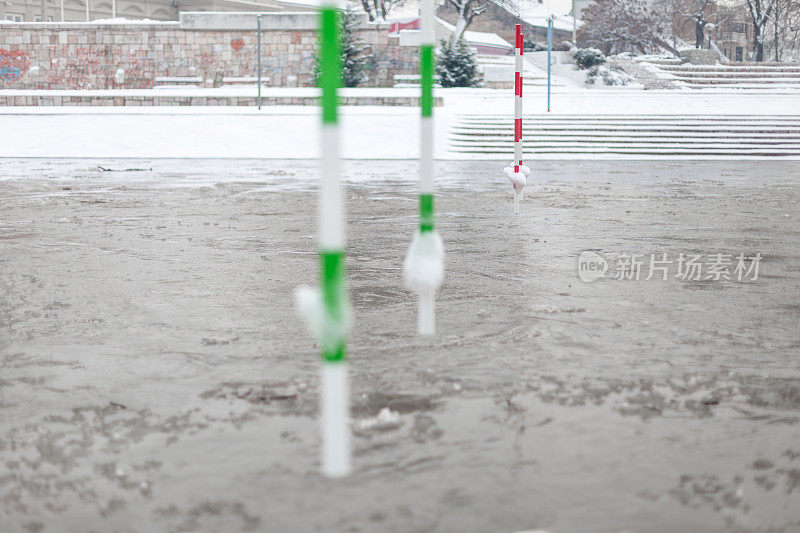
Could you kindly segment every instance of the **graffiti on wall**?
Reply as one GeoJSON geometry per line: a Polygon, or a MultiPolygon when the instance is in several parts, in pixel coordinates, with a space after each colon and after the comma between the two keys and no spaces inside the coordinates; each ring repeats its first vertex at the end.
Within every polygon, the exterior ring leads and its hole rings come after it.
{"type": "MultiPolygon", "coordinates": [[[[0,85],[29,89],[146,89],[154,87],[158,78],[189,77],[202,79],[204,83],[221,76],[254,76],[256,69],[256,36],[248,33],[222,31],[191,34],[192,39],[187,43],[183,31],[164,31],[163,35],[125,30],[115,26],[105,31],[68,30],[55,32],[45,29],[31,36],[23,50],[17,50],[22,31],[0,32],[0,85]]],[[[262,39],[261,71],[272,85],[297,84],[301,86],[313,86],[316,63],[316,35],[312,32],[266,32],[262,39]]],[[[369,68],[370,84],[391,85],[394,74],[416,72],[417,58],[415,49],[389,44],[388,39],[371,43],[372,56],[369,68]]],[[[365,35],[376,40],[378,35],[371,31],[365,35]]]]}
{"type": "Polygon", "coordinates": [[[11,84],[19,80],[22,75],[30,68],[30,62],[27,53],[22,50],[15,50],[11,51],[4,49],[0,49],[0,76],[6,84],[11,84]]]}
{"type": "Polygon", "coordinates": [[[37,80],[35,86],[40,89],[106,89],[119,87],[117,80],[122,79],[124,88],[140,89],[151,88],[155,83],[156,71],[150,50],[123,50],[111,52],[106,45],[84,45],[80,47],[66,46],[46,46],[45,51],[49,68],[43,71],[43,79],[37,80]],[[120,70],[124,71],[124,76],[117,75],[120,70]]]}

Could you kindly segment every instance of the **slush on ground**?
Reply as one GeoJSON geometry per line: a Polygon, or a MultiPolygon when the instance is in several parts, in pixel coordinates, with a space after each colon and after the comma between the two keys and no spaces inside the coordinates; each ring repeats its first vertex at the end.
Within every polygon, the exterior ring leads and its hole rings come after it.
{"type": "Polygon", "coordinates": [[[446,277],[437,299],[438,335],[424,339],[416,335],[416,297],[403,286],[402,262],[417,223],[417,167],[414,161],[349,161],[344,164],[348,218],[348,280],[355,319],[349,350],[353,403],[354,475],[342,481],[319,476],[318,351],[293,308],[293,289],[317,281],[316,162],[304,160],[26,160],[7,160],[0,174],[0,526],[2,532],[115,531],[392,531],[715,532],[800,531],[800,164],[784,161],[537,161],[518,217],[511,215],[511,190],[498,162],[439,161],[437,171],[437,226],[446,247],[446,277]],[[614,260],[631,255],[728,255],[760,256],[759,269],[743,279],[684,279],[670,272],[647,279],[647,261],[638,279],[615,279],[614,260]],[[613,263],[603,278],[588,283],[579,279],[578,256],[587,249],[613,263]]]}

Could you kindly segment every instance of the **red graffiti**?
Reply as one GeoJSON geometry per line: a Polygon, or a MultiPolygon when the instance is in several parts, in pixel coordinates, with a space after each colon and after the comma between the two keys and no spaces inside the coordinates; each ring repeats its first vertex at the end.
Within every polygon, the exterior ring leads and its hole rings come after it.
{"type": "Polygon", "coordinates": [[[9,51],[5,49],[0,49],[0,77],[6,83],[10,84],[15,82],[30,68],[30,62],[26,52],[22,50],[9,51]]]}
{"type": "Polygon", "coordinates": [[[420,20],[417,16],[413,18],[409,17],[391,23],[389,34],[399,34],[400,30],[416,30],[420,29],[420,20]]]}
{"type": "Polygon", "coordinates": [[[67,45],[45,47],[50,64],[44,76],[35,81],[33,88],[40,89],[58,88],[63,89],[96,89],[127,88],[144,89],[153,87],[157,75],[156,60],[148,49],[116,50],[111,54],[106,46],[89,44],[82,47],[67,45]]]}
{"type": "Polygon", "coordinates": [[[239,38],[231,40],[231,44],[232,48],[236,51],[240,50],[244,47],[244,43],[243,39],[239,38]]]}

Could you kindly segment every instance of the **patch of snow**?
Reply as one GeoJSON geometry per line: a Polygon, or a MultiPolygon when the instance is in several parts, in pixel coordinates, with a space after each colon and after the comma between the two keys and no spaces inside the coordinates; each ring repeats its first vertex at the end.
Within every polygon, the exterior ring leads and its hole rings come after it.
{"type": "Polygon", "coordinates": [[[382,409],[377,416],[360,420],[356,423],[356,429],[363,431],[384,431],[399,428],[402,424],[400,414],[387,407],[382,409]]]}
{"type": "Polygon", "coordinates": [[[408,288],[415,292],[422,294],[431,294],[436,291],[442,282],[444,274],[444,250],[441,238],[436,231],[416,232],[409,249],[404,264],[405,281],[408,288]]]}

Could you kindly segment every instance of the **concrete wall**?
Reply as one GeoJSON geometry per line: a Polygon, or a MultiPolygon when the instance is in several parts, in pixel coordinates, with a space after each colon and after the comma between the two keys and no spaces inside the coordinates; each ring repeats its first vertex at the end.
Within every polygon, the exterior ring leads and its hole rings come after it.
{"type": "MultiPolygon", "coordinates": [[[[133,89],[152,88],[158,77],[202,77],[208,86],[216,76],[254,76],[256,72],[256,31],[243,29],[215,30],[182,28],[178,22],[119,24],[77,23],[42,23],[34,24],[0,23],[0,82],[3,88],[22,89],[133,89]]],[[[280,30],[262,31],[262,75],[270,78],[269,86],[312,86],[318,33],[312,29],[280,30]]],[[[388,37],[388,25],[370,25],[359,32],[370,46],[374,57],[366,86],[392,86],[394,74],[413,74],[417,72],[417,48],[399,46],[397,39],[388,37]]]]}

